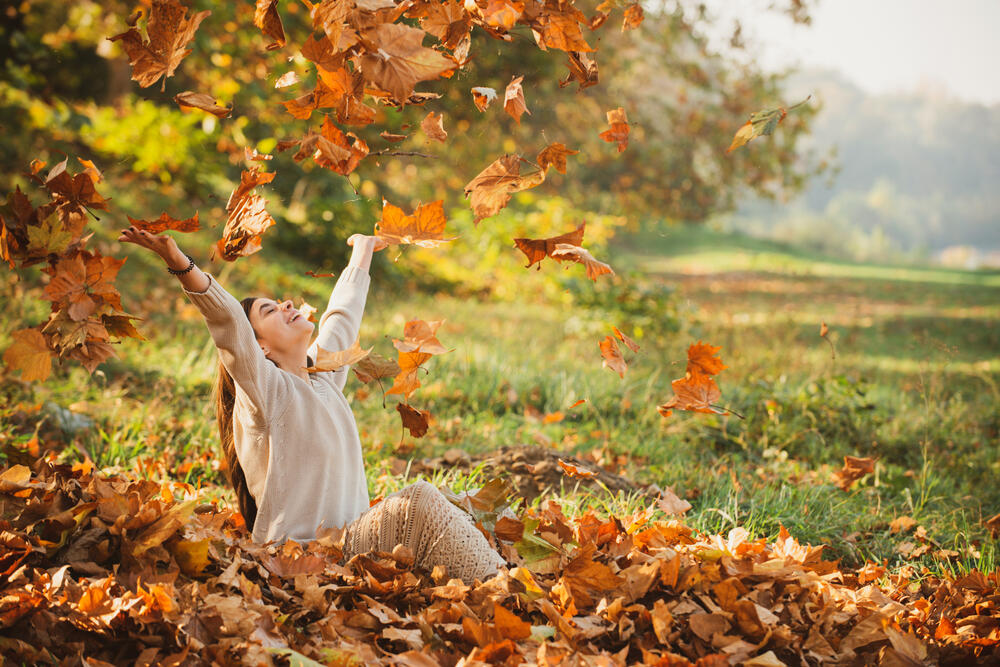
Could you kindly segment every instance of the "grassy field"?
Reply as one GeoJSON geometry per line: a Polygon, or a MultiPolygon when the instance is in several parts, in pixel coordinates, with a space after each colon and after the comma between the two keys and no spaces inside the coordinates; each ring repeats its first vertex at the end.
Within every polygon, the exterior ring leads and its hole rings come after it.
{"type": "MultiPolygon", "coordinates": [[[[523,302],[497,302],[422,293],[400,281],[380,281],[372,286],[361,341],[389,357],[407,319],[446,319],[437,336],[453,351],[433,358],[411,403],[434,414],[431,431],[421,440],[403,437],[391,396],[384,407],[380,389],[351,379],[346,387],[363,437],[372,496],[405,484],[389,473],[391,458],[427,457],[458,447],[474,455],[507,445],[538,444],[569,453],[615,461],[614,469],[641,484],[668,485],[694,505],[688,521],[701,530],[724,533],[740,525],[756,536],[775,536],[782,524],[800,540],[830,545],[830,554],[853,566],[869,560],[936,571],[997,568],[997,545],[982,522],[1000,509],[1000,274],[850,264],[807,255],[772,244],[695,229],[679,228],[624,241],[606,257],[620,275],[609,281],[566,280],[561,300],[544,302],[526,288],[523,302]],[[719,346],[727,368],[718,377],[724,404],[745,417],[679,413],[664,420],[655,407],[671,396],[670,380],[683,376],[687,347],[698,339],[719,346]],[[623,380],[601,365],[598,343],[616,325],[642,345],[623,380]],[[876,470],[845,493],[832,478],[846,455],[878,457],[876,470]],[[921,526],[893,533],[889,523],[905,514],[921,526]],[[818,334],[825,321],[833,347],[818,334]],[[558,411],[565,413],[560,422],[542,417],[558,411]]],[[[211,405],[208,400],[216,354],[198,314],[161,270],[133,252],[123,274],[134,302],[141,298],[147,344],[122,344],[119,357],[93,375],[69,365],[43,385],[31,386],[4,375],[0,430],[4,457],[29,460],[36,444],[70,459],[91,456],[97,464],[203,484],[207,496],[232,500],[219,467],[211,405]]],[[[321,309],[332,282],[307,278],[292,259],[272,257],[218,268],[220,279],[237,297],[257,292],[277,297],[301,296],[321,309]]],[[[45,305],[31,286],[6,280],[3,347],[11,331],[44,318],[45,305]]],[[[637,497],[574,492],[568,478],[563,509],[612,513],[646,502],[637,497]]],[[[451,471],[434,480],[458,488],[483,479],[464,479],[451,471]]],[[[570,276],[579,266],[564,272],[548,261],[542,270],[570,276]]]]}

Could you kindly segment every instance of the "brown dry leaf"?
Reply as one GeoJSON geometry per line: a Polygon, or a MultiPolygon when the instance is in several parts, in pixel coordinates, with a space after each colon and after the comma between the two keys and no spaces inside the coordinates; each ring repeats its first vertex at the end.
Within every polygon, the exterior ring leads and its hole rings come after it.
{"type": "Polygon", "coordinates": [[[584,40],[581,28],[581,19],[586,20],[575,8],[570,7],[570,11],[566,13],[547,13],[540,16],[539,29],[535,31],[536,42],[541,46],[558,49],[569,52],[591,52],[595,50],[584,40]]]}
{"type": "Polygon", "coordinates": [[[724,414],[725,410],[714,405],[721,397],[721,392],[712,378],[706,375],[686,373],[685,377],[672,381],[672,388],[676,395],[657,408],[664,417],[669,416],[672,409],[677,409],[703,413],[724,414]]]}
{"type": "Polygon", "coordinates": [[[512,79],[505,89],[504,105],[504,109],[519,125],[521,116],[525,113],[531,114],[526,106],[522,86],[523,76],[519,76],[512,79]]]}
{"type": "Polygon", "coordinates": [[[361,382],[366,384],[374,380],[378,380],[387,377],[393,377],[400,373],[400,367],[396,360],[383,357],[375,353],[371,353],[365,358],[353,365],[353,369],[356,375],[361,382]]]}
{"type": "Polygon", "coordinates": [[[482,10],[483,20],[488,26],[501,30],[506,31],[510,30],[517,22],[524,12],[525,8],[525,3],[518,0],[487,0],[485,9],[482,10]]]}
{"type": "Polygon", "coordinates": [[[512,193],[535,187],[544,181],[545,173],[542,169],[522,176],[520,172],[521,163],[531,164],[517,155],[509,154],[497,159],[467,184],[464,189],[466,197],[471,196],[471,205],[475,215],[474,224],[485,218],[493,216],[506,206],[512,193]]]}
{"type": "Polygon", "coordinates": [[[628,144],[629,134],[629,126],[624,108],[620,107],[607,112],[607,121],[610,128],[602,132],[598,135],[605,141],[611,143],[617,143],[618,152],[623,152],[626,148],[628,144]]]}
{"type": "Polygon", "coordinates": [[[457,63],[440,52],[422,46],[423,39],[426,34],[423,30],[402,24],[384,23],[367,32],[367,36],[377,49],[377,53],[364,54],[361,58],[361,68],[366,78],[390,93],[399,104],[406,104],[417,82],[436,79],[452,71],[457,67],[457,63]]]}
{"type": "Polygon", "coordinates": [[[144,220],[140,220],[127,216],[130,223],[139,229],[155,235],[167,230],[176,231],[184,233],[194,232],[200,229],[197,211],[191,218],[185,219],[175,219],[164,212],[155,220],[150,221],[144,220]]]}
{"type": "Polygon", "coordinates": [[[419,205],[412,215],[407,215],[402,209],[383,200],[382,219],[375,224],[374,235],[384,239],[389,245],[412,244],[427,248],[432,248],[451,241],[458,237],[443,237],[446,221],[442,200],[419,205]]]}
{"type": "Polygon", "coordinates": [[[415,438],[421,438],[427,433],[430,414],[429,411],[419,410],[408,404],[401,402],[396,404],[396,409],[399,413],[401,417],[403,426],[410,431],[411,436],[415,438]]]}
{"type": "Polygon", "coordinates": [[[559,87],[565,87],[575,80],[579,85],[579,90],[581,90],[599,83],[599,69],[596,62],[585,53],[581,52],[570,52],[568,55],[569,69],[569,73],[566,78],[559,82],[559,87]]]}
{"type": "Polygon", "coordinates": [[[551,165],[560,173],[565,174],[567,166],[567,156],[578,154],[578,150],[569,150],[563,143],[555,142],[543,149],[538,155],[537,162],[541,169],[546,171],[551,165]]]}
{"type": "Polygon", "coordinates": [[[1000,535],[1000,513],[997,514],[983,522],[990,532],[991,536],[992,537],[996,538],[999,533],[1000,535]]]}
{"type": "Polygon", "coordinates": [[[490,87],[473,87],[471,90],[476,107],[481,112],[486,110],[489,106],[497,97],[496,90],[490,87]]]}
{"type": "Polygon", "coordinates": [[[853,484],[853,483],[866,475],[874,472],[875,466],[875,459],[868,457],[862,457],[844,456],[844,465],[842,469],[834,473],[837,486],[846,492],[853,484]]]}
{"type": "Polygon", "coordinates": [[[639,349],[639,345],[632,340],[632,339],[625,335],[616,327],[612,325],[613,332],[626,346],[634,352],[637,353],[639,349]]]}
{"type": "Polygon", "coordinates": [[[430,3],[426,5],[427,15],[420,18],[421,27],[439,40],[442,46],[448,49],[456,49],[469,34],[471,27],[471,17],[462,4],[453,0],[445,0],[441,2],[430,3]]]}
{"type": "Polygon", "coordinates": [[[3,356],[4,362],[11,371],[21,370],[21,380],[26,382],[47,380],[51,372],[51,359],[52,353],[49,349],[46,339],[38,329],[29,328],[15,331],[11,335],[14,342],[8,347],[3,356]]]}
{"type": "Polygon", "coordinates": [[[585,223],[581,223],[575,230],[558,236],[541,239],[514,238],[515,245],[526,255],[529,263],[525,268],[529,268],[533,265],[540,262],[547,256],[551,257],[558,244],[565,243],[578,246],[582,243],[585,229],[585,223]]]}
{"type": "Polygon", "coordinates": [[[358,338],[348,349],[337,351],[328,351],[317,345],[316,365],[305,368],[310,373],[335,371],[345,366],[350,366],[366,358],[372,352],[373,346],[364,351],[360,346],[358,338]]]}
{"type": "Polygon", "coordinates": [[[688,360],[687,365],[687,372],[694,374],[699,374],[713,375],[717,374],[727,367],[716,355],[721,350],[721,346],[713,346],[703,343],[699,340],[698,342],[690,346],[687,353],[688,360]]]}
{"type": "Polygon", "coordinates": [[[391,133],[386,131],[380,132],[380,137],[391,143],[397,143],[402,141],[406,139],[408,135],[398,134],[391,133]]]}
{"type": "Polygon", "coordinates": [[[637,2],[626,7],[623,18],[622,31],[623,33],[627,30],[638,28],[642,22],[644,17],[644,13],[641,5],[637,2]]]}
{"type": "Polygon", "coordinates": [[[192,40],[199,25],[211,12],[207,10],[195,13],[189,19],[186,15],[188,9],[175,0],[153,0],[151,12],[146,27],[148,40],[144,40],[140,32],[134,25],[125,32],[108,38],[113,42],[120,40],[132,67],[132,78],[142,87],[149,87],[162,77],[163,87],[166,78],[172,76],[183,58],[191,52],[187,47],[192,40]]]}
{"type": "Polygon", "coordinates": [[[254,19],[254,25],[261,29],[262,33],[273,40],[271,43],[266,46],[266,50],[274,50],[280,48],[285,45],[286,40],[280,16],[277,10],[277,0],[256,0],[254,19]]]}
{"type": "Polygon", "coordinates": [[[906,532],[916,526],[917,522],[909,516],[903,515],[893,520],[890,524],[890,532],[894,534],[902,532],[906,532]]]}
{"type": "Polygon", "coordinates": [[[656,503],[656,507],[668,515],[676,515],[681,516],[693,507],[688,501],[678,497],[669,486],[661,491],[656,503]]]}
{"type": "Polygon", "coordinates": [[[623,357],[614,338],[609,335],[599,343],[601,354],[603,358],[602,367],[608,368],[619,375],[623,379],[627,369],[627,365],[623,357]]]}
{"type": "Polygon", "coordinates": [[[609,265],[594,258],[586,249],[572,244],[558,243],[550,256],[559,261],[572,261],[584,264],[586,271],[587,277],[596,282],[599,276],[607,274],[614,275],[615,273],[609,265]]]}
{"type": "Polygon", "coordinates": [[[448,136],[443,127],[443,115],[431,110],[421,123],[421,128],[428,138],[444,143],[448,136]]]}
{"type": "Polygon", "coordinates": [[[233,112],[233,107],[226,107],[219,105],[216,99],[210,95],[189,91],[185,91],[174,96],[174,100],[180,107],[196,108],[207,112],[221,119],[228,117],[233,112]]]}
{"type": "Polygon", "coordinates": [[[242,256],[247,256],[261,250],[261,235],[276,222],[265,209],[266,202],[261,196],[254,193],[253,189],[259,185],[271,182],[276,174],[261,172],[255,169],[244,170],[241,175],[241,182],[234,190],[227,203],[226,209],[229,214],[223,232],[222,238],[213,246],[212,257],[218,256],[227,261],[234,261],[242,256]]]}

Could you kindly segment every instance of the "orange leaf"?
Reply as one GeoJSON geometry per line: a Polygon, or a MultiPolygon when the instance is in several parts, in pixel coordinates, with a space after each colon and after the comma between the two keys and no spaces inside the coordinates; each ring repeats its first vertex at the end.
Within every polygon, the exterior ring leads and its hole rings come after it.
{"type": "Polygon", "coordinates": [[[317,346],[316,364],[305,369],[310,373],[335,371],[345,366],[350,366],[366,358],[371,352],[373,348],[363,350],[360,346],[358,339],[347,349],[338,351],[329,351],[317,346]]]}
{"type": "Polygon", "coordinates": [[[616,327],[612,325],[613,332],[628,348],[637,353],[639,349],[639,346],[632,339],[625,335],[616,327]]]}
{"type": "Polygon", "coordinates": [[[714,403],[721,399],[721,392],[712,378],[708,375],[687,373],[685,377],[672,381],[672,388],[676,395],[662,405],[658,406],[658,410],[665,417],[669,416],[671,409],[676,409],[706,413],[724,414],[725,410],[715,407],[714,403]]]}
{"type": "Polygon", "coordinates": [[[421,127],[425,134],[431,139],[444,143],[447,137],[447,133],[443,127],[443,116],[431,110],[421,123],[421,127]]]}
{"type": "Polygon", "coordinates": [[[471,90],[474,100],[475,105],[481,112],[487,109],[491,102],[495,100],[497,96],[495,89],[488,87],[473,87],[471,90]]]}
{"type": "Polygon", "coordinates": [[[254,25],[262,30],[264,35],[270,37],[273,41],[265,47],[267,51],[280,48],[284,45],[286,41],[281,20],[277,10],[277,0],[257,0],[254,15],[254,25]]]}
{"type": "Polygon", "coordinates": [[[529,268],[533,265],[540,262],[547,256],[551,257],[558,244],[565,243],[578,246],[582,243],[586,223],[581,223],[575,230],[558,236],[540,239],[514,238],[515,245],[526,255],[529,263],[525,268],[529,268]]]}
{"type": "Polygon", "coordinates": [[[51,373],[51,358],[52,354],[45,338],[39,330],[30,328],[16,331],[10,334],[14,341],[4,353],[3,358],[4,362],[11,371],[21,370],[21,380],[27,382],[38,380],[45,381],[51,373]]]}
{"type": "Polygon", "coordinates": [[[551,144],[542,150],[537,157],[537,161],[540,167],[546,171],[551,165],[560,173],[565,174],[567,165],[567,156],[578,154],[579,151],[567,149],[564,144],[556,142],[551,144]]]}
{"type": "Polygon", "coordinates": [[[466,197],[471,196],[471,205],[475,216],[474,221],[475,225],[482,219],[493,216],[506,206],[512,193],[535,187],[545,180],[545,172],[541,170],[524,175],[520,175],[520,164],[527,161],[517,155],[508,154],[497,159],[467,184],[464,189],[466,197]]]}
{"type": "Polygon", "coordinates": [[[875,459],[868,457],[862,457],[844,456],[844,465],[842,469],[834,473],[838,487],[845,491],[849,489],[853,483],[868,474],[874,472],[875,466],[875,459]]]}
{"type": "Polygon", "coordinates": [[[413,438],[420,438],[424,436],[428,429],[428,420],[430,416],[429,412],[416,409],[405,403],[401,402],[396,404],[396,409],[399,413],[401,417],[403,426],[409,430],[413,438]]]}
{"type": "Polygon", "coordinates": [[[607,112],[607,120],[609,125],[609,129],[599,134],[600,138],[607,142],[612,143],[618,142],[618,152],[623,152],[626,148],[628,144],[629,132],[629,126],[624,109],[621,107],[607,112]]]}
{"type": "Polygon", "coordinates": [[[435,247],[455,239],[456,237],[443,238],[446,222],[442,199],[428,204],[420,204],[412,215],[406,215],[403,210],[383,200],[382,219],[375,224],[374,235],[381,237],[391,245],[400,244],[412,244],[427,248],[435,247]]]}
{"type": "Polygon", "coordinates": [[[596,472],[588,470],[584,468],[570,463],[559,458],[557,462],[564,472],[571,477],[583,479],[589,479],[597,476],[596,472]]]}
{"type": "Polygon", "coordinates": [[[512,79],[505,89],[504,106],[505,111],[520,125],[520,117],[527,112],[530,116],[530,111],[527,109],[521,83],[524,76],[520,76],[512,79]]]}
{"type": "Polygon", "coordinates": [[[569,13],[560,14],[556,13],[546,13],[539,16],[540,30],[535,32],[537,42],[541,45],[570,52],[590,52],[594,50],[584,39],[578,17],[569,13]]]}
{"type": "Polygon", "coordinates": [[[714,356],[721,350],[721,346],[713,346],[699,342],[690,346],[687,353],[688,357],[687,371],[694,374],[701,373],[709,375],[717,374],[722,370],[727,368],[720,359],[714,356]]]}
{"type": "Polygon", "coordinates": [[[397,102],[405,105],[417,82],[436,79],[457,68],[457,63],[440,52],[423,46],[424,30],[401,24],[383,23],[367,33],[377,52],[361,56],[361,67],[367,78],[392,95],[397,102]]]}
{"type": "Polygon", "coordinates": [[[630,5],[625,9],[623,19],[622,32],[626,31],[626,30],[638,28],[642,22],[644,17],[644,13],[640,4],[637,2],[630,5]]]}
{"type": "Polygon", "coordinates": [[[446,353],[450,351],[442,345],[435,335],[437,330],[445,320],[432,321],[428,322],[419,319],[407,322],[404,327],[404,340],[393,339],[394,346],[401,352],[410,352],[419,351],[433,355],[446,353]]]}
{"type": "Polygon", "coordinates": [[[388,394],[398,393],[407,398],[422,385],[417,377],[417,373],[421,365],[434,355],[422,352],[407,352],[399,351],[398,356],[398,363],[400,370],[396,376],[393,386],[384,393],[388,394]]]}
{"type": "Polygon", "coordinates": [[[148,232],[152,234],[156,234],[169,230],[187,233],[199,230],[198,212],[190,218],[182,220],[173,218],[163,211],[158,219],[152,221],[140,220],[127,216],[130,223],[140,229],[148,232]]]}
{"type": "Polygon", "coordinates": [[[227,261],[234,261],[240,257],[252,254],[260,250],[261,244],[261,235],[276,222],[265,209],[266,200],[251,191],[258,185],[271,182],[276,174],[263,172],[254,169],[242,171],[240,184],[235,188],[227,203],[226,209],[229,215],[223,231],[223,237],[213,246],[212,257],[218,256],[227,261]]]}
{"type": "Polygon", "coordinates": [[[528,638],[531,634],[531,624],[523,620],[501,605],[494,601],[494,623],[501,636],[513,640],[519,640],[528,638]]]}
{"type": "Polygon", "coordinates": [[[522,15],[525,8],[525,4],[517,0],[488,0],[486,7],[482,12],[484,22],[488,25],[505,31],[511,29],[522,15]]]}
{"type": "Polygon", "coordinates": [[[608,368],[617,373],[623,378],[627,368],[627,366],[613,337],[609,335],[599,343],[601,354],[604,359],[602,366],[608,368]]]}

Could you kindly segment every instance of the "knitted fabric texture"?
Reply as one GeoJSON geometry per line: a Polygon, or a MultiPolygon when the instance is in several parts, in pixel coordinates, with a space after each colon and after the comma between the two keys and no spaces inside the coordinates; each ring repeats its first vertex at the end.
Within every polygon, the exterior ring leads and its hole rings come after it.
{"type": "Polygon", "coordinates": [[[414,567],[431,570],[437,565],[445,567],[448,577],[458,577],[470,585],[476,580],[484,581],[495,575],[500,567],[506,566],[504,559],[493,549],[467,513],[454,505],[435,487],[428,482],[420,481],[388,496],[365,512],[348,527],[344,547],[346,559],[372,550],[390,552],[399,543],[412,550],[415,556],[414,567]]]}

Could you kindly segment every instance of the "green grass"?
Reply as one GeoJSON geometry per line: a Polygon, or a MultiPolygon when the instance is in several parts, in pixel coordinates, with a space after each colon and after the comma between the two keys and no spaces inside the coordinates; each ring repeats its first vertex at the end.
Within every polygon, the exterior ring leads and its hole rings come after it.
{"type": "MultiPolygon", "coordinates": [[[[560,301],[491,302],[426,293],[389,279],[371,286],[361,342],[389,357],[407,319],[446,319],[437,336],[453,351],[433,358],[411,403],[434,414],[434,423],[425,439],[403,437],[391,396],[383,408],[381,390],[350,379],[347,389],[361,431],[372,495],[394,491],[405,482],[387,472],[389,456],[432,456],[456,447],[478,454],[506,445],[539,444],[580,456],[597,449],[625,457],[621,472],[641,483],[669,486],[694,504],[688,521],[699,530],[724,533],[739,525],[756,537],[774,537],[782,524],[799,540],[829,545],[831,555],[853,566],[870,559],[896,566],[923,564],[936,572],[997,568],[997,548],[982,523],[1000,508],[1000,274],[927,268],[862,265],[827,260],[769,243],[699,229],[678,228],[621,243],[607,257],[620,275],[594,285],[545,262],[542,270],[567,276],[560,301]],[[688,344],[700,339],[719,346],[727,368],[718,377],[725,404],[747,417],[678,413],[664,420],[654,407],[671,396],[670,380],[683,376],[688,344]],[[624,379],[601,366],[598,344],[613,324],[636,338],[641,347],[624,379]],[[904,514],[916,519],[934,543],[929,554],[908,562],[895,549],[915,536],[890,532],[890,521],[904,514]],[[845,493],[832,483],[845,455],[878,457],[876,471],[845,493]],[[548,425],[531,416],[563,410],[566,419],[548,425]],[[818,335],[821,321],[827,323],[835,351],[818,335]],[[941,548],[960,553],[948,559],[941,548]],[[567,410],[580,397],[588,402],[567,410]]],[[[151,339],[143,345],[130,340],[94,377],[69,364],[44,385],[26,386],[10,375],[4,378],[0,428],[3,454],[15,460],[35,431],[32,404],[57,405],[91,417],[95,424],[72,435],[54,428],[52,416],[39,427],[40,440],[74,460],[86,452],[98,463],[203,485],[209,497],[232,499],[219,467],[214,420],[208,400],[215,358],[205,327],[163,270],[135,255],[123,273],[130,289],[125,306],[150,317],[141,329],[151,339]]],[[[226,265],[218,277],[235,295],[302,296],[320,308],[333,281],[308,278],[293,260],[272,255],[226,265]]],[[[560,500],[568,513],[628,514],[642,506],[640,497],[577,490],[569,479],[560,500]]],[[[39,320],[46,310],[34,288],[6,283],[2,293],[11,306],[2,315],[6,332],[39,320]]],[[[482,473],[462,477],[449,469],[431,480],[458,490],[483,483],[482,473]]],[[[514,276],[530,292],[533,271],[514,276]]],[[[393,267],[382,264],[374,274],[393,276],[393,267]]]]}

